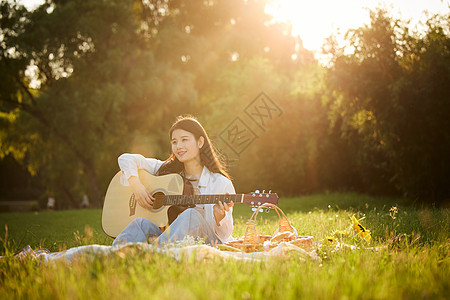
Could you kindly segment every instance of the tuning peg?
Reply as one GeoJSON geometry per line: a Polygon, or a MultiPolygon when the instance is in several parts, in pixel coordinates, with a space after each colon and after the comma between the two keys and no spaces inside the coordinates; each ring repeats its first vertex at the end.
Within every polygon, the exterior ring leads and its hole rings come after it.
{"type": "MultiPolygon", "coordinates": [[[[258,208],[254,207],[253,206],[252,211],[257,211],[257,209],[258,208]]],[[[260,210],[259,208],[259,212],[263,212],[263,211],[262,207],[260,210]]]]}
{"type": "Polygon", "coordinates": [[[259,190],[255,190],[255,193],[260,193],[260,191],[259,190]]]}
{"type": "Polygon", "coordinates": [[[265,191],[265,190],[263,190],[262,192],[264,195],[265,191]]]}
{"type": "Polygon", "coordinates": [[[271,191],[270,189],[268,193],[269,193],[270,195],[271,191]]]}

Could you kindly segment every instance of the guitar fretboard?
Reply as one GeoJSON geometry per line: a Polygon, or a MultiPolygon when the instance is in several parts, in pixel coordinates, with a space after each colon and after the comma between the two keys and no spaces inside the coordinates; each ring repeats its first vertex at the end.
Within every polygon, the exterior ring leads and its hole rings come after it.
{"type": "Polygon", "coordinates": [[[228,203],[232,201],[236,203],[242,203],[244,194],[226,194],[224,195],[165,195],[164,201],[164,205],[184,205],[207,204],[214,204],[219,202],[219,201],[223,202],[228,203]]]}

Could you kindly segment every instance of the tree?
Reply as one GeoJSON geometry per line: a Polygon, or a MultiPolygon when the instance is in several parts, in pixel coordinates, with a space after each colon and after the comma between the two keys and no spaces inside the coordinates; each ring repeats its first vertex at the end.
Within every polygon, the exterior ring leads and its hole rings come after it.
{"type": "Polygon", "coordinates": [[[75,194],[81,189],[89,189],[91,197],[99,206],[106,183],[102,178],[109,177],[116,168],[111,162],[117,158],[124,146],[132,142],[133,133],[160,123],[163,112],[157,109],[163,102],[169,108],[177,101],[191,101],[196,95],[190,87],[190,77],[185,77],[165,64],[156,62],[150,49],[151,39],[141,32],[141,28],[147,28],[150,32],[161,16],[159,8],[163,3],[156,0],[153,8],[138,1],[49,1],[32,12],[17,4],[4,1],[1,5],[1,50],[0,63],[1,69],[0,98],[2,125],[1,156],[12,153],[16,159],[25,163],[31,172],[39,172],[50,189],[75,203],[75,194]],[[164,77],[173,78],[186,82],[187,88],[175,95],[164,77]]]}
{"type": "Polygon", "coordinates": [[[163,159],[169,155],[165,132],[176,115],[183,113],[195,114],[210,128],[217,141],[219,133],[262,91],[274,98],[286,112],[281,122],[271,124],[269,135],[257,141],[233,169],[238,187],[247,190],[262,183],[286,193],[294,193],[319,187],[309,172],[315,164],[307,156],[315,156],[314,161],[320,160],[315,153],[317,148],[316,125],[321,123],[319,133],[323,134],[325,111],[320,108],[320,96],[314,88],[308,93],[299,92],[300,88],[315,80],[319,73],[313,55],[301,46],[301,41],[291,36],[289,28],[282,24],[266,25],[272,20],[264,11],[266,1],[99,1],[88,1],[73,0],[48,2],[31,13],[17,4],[2,3],[2,29],[4,33],[1,64],[4,78],[0,104],[3,112],[2,154],[11,153],[29,169],[43,177],[48,187],[76,204],[76,196],[89,185],[92,199],[99,199],[117,166],[112,163],[121,152],[138,152],[163,159]],[[291,166],[289,173],[279,167],[281,157],[283,166],[291,166]],[[254,158],[257,152],[259,158],[266,157],[264,164],[254,158]],[[266,174],[258,177],[247,175],[255,173],[266,174]],[[263,143],[264,139],[271,139],[269,145],[263,143]],[[286,146],[295,141],[294,149],[286,146]],[[33,70],[37,76],[26,75],[33,70]],[[308,143],[309,138],[315,138],[315,142],[308,143]]]}
{"type": "Polygon", "coordinates": [[[367,188],[371,190],[396,191],[414,198],[441,200],[450,197],[450,169],[449,158],[446,152],[450,145],[449,124],[448,115],[450,111],[450,95],[447,85],[450,78],[450,60],[449,15],[431,17],[427,23],[427,30],[424,35],[411,31],[406,24],[389,16],[385,10],[378,10],[371,13],[371,23],[348,33],[347,39],[353,52],[345,55],[342,49],[334,50],[334,61],[329,73],[329,84],[335,92],[333,99],[329,104],[336,120],[342,120],[341,131],[348,141],[357,148],[358,162],[367,188]]]}

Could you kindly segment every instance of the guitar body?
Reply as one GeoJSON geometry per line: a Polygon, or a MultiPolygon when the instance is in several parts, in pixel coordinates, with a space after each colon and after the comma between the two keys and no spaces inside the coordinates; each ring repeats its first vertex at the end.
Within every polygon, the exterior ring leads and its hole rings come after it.
{"type": "MultiPolygon", "coordinates": [[[[168,211],[171,206],[161,206],[160,208],[148,210],[141,207],[136,200],[131,186],[123,186],[120,182],[121,172],[118,172],[111,181],[106,194],[102,214],[102,226],[105,233],[112,237],[117,237],[118,234],[123,231],[130,222],[139,217],[143,217],[153,222],[159,227],[164,227],[169,224],[168,211]]],[[[184,186],[183,178],[178,174],[171,174],[160,176],[154,176],[143,170],[138,170],[139,178],[142,183],[152,195],[158,194],[171,195],[182,195],[184,186]]]]}
{"type": "Polygon", "coordinates": [[[155,199],[153,203],[153,209],[144,209],[137,202],[131,186],[123,186],[120,182],[121,172],[117,173],[112,180],[107,190],[102,213],[102,226],[105,233],[112,237],[117,237],[127,226],[131,222],[135,219],[141,217],[148,219],[159,227],[163,228],[173,221],[188,206],[192,207],[198,204],[214,204],[220,201],[227,203],[232,201],[235,203],[243,203],[255,208],[265,203],[278,204],[278,194],[266,193],[257,191],[246,194],[221,194],[183,195],[184,185],[184,181],[180,174],[171,174],[160,176],[154,176],[143,170],[139,170],[138,174],[141,182],[155,199]]]}

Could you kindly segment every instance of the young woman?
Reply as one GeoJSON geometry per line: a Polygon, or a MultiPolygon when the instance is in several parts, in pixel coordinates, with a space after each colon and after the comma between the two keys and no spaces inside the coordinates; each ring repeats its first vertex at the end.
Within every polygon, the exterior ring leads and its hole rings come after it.
{"type": "MultiPolygon", "coordinates": [[[[122,172],[121,179],[121,184],[132,187],[138,204],[144,208],[152,209],[154,199],[139,180],[138,170],[143,169],[154,175],[163,175],[171,173],[179,173],[192,185],[191,194],[234,194],[235,190],[229,176],[225,170],[223,163],[219,160],[208,136],[201,124],[193,117],[178,117],[169,132],[172,148],[172,153],[166,161],[162,161],[152,158],[146,158],[139,154],[122,154],[117,161],[122,172]]],[[[186,236],[203,238],[207,244],[222,243],[230,241],[233,228],[232,208],[234,204],[220,202],[216,204],[205,204],[184,210],[164,232],[155,224],[144,218],[138,218],[132,221],[116,238],[112,244],[115,245],[126,242],[145,242],[152,238],[156,238],[160,244],[182,240],[186,236]]]]}

